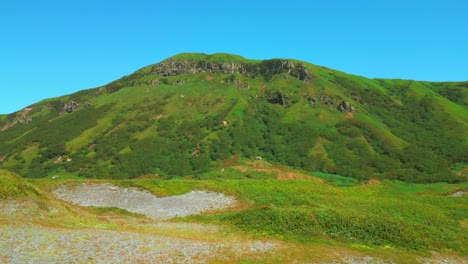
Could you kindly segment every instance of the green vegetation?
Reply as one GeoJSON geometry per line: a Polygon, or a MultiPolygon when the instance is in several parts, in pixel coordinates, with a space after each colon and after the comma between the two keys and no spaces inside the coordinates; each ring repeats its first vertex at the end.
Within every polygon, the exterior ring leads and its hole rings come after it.
{"type": "Polygon", "coordinates": [[[238,55],[222,53],[218,53],[210,55],[199,53],[182,53],[171,57],[171,59],[180,60],[204,61],[211,62],[229,62],[233,61],[250,62],[250,61],[238,55]]]}
{"type": "Polygon", "coordinates": [[[145,218],[145,216],[141,214],[130,212],[126,210],[114,207],[98,207],[92,206],[88,208],[95,213],[100,214],[105,214],[114,213],[118,215],[123,215],[138,218],[145,218]]]}
{"type": "Polygon", "coordinates": [[[34,187],[29,184],[23,179],[15,174],[4,170],[0,170],[0,200],[15,197],[24,197],[31,194],[38,194],[34,187]]]}
{"type": "Polygon", "coordinates": [[[229,159],[219,166],[227,168],[222,172],[211,171],[204,176],[213,178],[208,180],[180,179],[167,180],[149,179],[155,175],[148,175],[139,179],[106,181],[119,186],[143,189],[161,196],[179,195],[195,190],[213,191],[235,196],[239,203],[236,207],[215,212],[180,218],[158,225],[156,221],[118,208],[100,207],[81,208],[53,199],[49,192],[59,185],[80,182],[95,184],[104,180],[85,180],[63,174],[60,178],[24,179],[5,171],[0,171],[0,199],[20,197],[24,200],[33,197],[32,202],[23,205],[37,207],[39,217],[31,223],[56,227],[110,229],[118,231],[134,231],[142,233],[166,235],[199,239],[201,230],[178,230],[176,224],[189,223],[214,224],[223,227],[220,232],[209,231],[210,240],[226,242],[226,238],[260,239],[264,241],[281,241],[286,248],[265,259],[261,263],[282,262],[290,260],[311,261],[312,256],[302,254],[305,249],[318,248],[314,255],[319,261],[331,251],[335,255],[360,253],[400,263],[422,262],[420,257],[427,257],[434,253],[464,258],[468,254],[466,226],[468,216],[467,197],[451,197],[454,192],[468,189],[468,183],[450,184],[446,183],[426,184],[413,184],[388,180],[358,184],[355,180],[333,174],[313,173],[329,182],[294,171],[290,171],[286,166],[280,167],[261,161],[250,163],[246,160],[229,159]],[[294,172],[303,179],[279,180],[271,177],[294,172]],[[253,177],[234,179],[248,173],[253,177]],[[43,194],[40,199],[33,198],[39,193],[43,194]]]}
{"type": "Polygon", "coordinates": [[[428,252],[434,250],[441,252],[452,251],[467,255],[465,224],[468,214],[466,197],[453,197],[447,196],[457,190],[468,188],[467,184],[452,185],[446,184],[409,184],[401,182],[388,181],[371,185],[357,185],[350,187],[336,187],[313,180],[294,180],[290,181],[272,180],[224,180],[136,180],[121,182],[125,186],[143,188],[161,195],[177,195],[196,189],[211,190],[236,196],[242,203],[242,210],[236,209],[230,212],[189,217],[185,219],[227,225],[237,232],[241,231],[259,238],[274,238],[300,244],[317,243],[342,243],[347,245],[358,244],[369,247],[402,249],[412,251],[428,252]]]}
{"type": "MultiPolygon", "coordinates": [[[[250,160],[261,157],[271,163],[280,164],[310,172],[317,172],[340,185],[340,179],[325,175],[341,175],[362,181],[391,179],[409,182],[462,182],[466,180],[468,111],[467,106],[466,82],[454,83],[435,83],[398,80],[368,79],[297,61],[277,59],[261,61],[251,61],[235,55],[225,54],[204,55],[183,53],[158,64],[151,65],[102,87],[82,91],[66,96],[43,101],[25,109],[0,118],[0,127],[8,127],[0,132],[0,167],[33,178],[49,176],[62,173],[89,178],[125,179],[151,174],[164,179],[187,176],[203,180],[219,176],[211,172],[219,169],[219,164],[235,156],[250,160]],[[72,111],[63,111],[64,104],[72,102],[80,105],[72,111]],[[344,111],[343,104],[349,106],[344,111]]],[[[246,175],[230,174],[240,179],[246,175]]],[[[254,179],[263,175],[249,175],[254,179]]]]}
{"type": "Polygon", "coordinates": [[[344,187],[354,186],[357,184],[357,180],[352,178],[340,176],[341,175],[323,173],[321,172],[317,172],[313,174],[316,177],[318,177],[323,179],[328,183],[335,186],[344,187]]]}

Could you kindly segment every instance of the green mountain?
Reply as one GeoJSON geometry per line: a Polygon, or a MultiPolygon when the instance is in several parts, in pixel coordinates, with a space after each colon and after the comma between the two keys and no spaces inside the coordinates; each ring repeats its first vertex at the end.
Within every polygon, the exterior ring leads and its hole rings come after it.
{"type": "MultiPolygon", "coordinates": [[[[256,61],[229,54],[180,54],[159,63],[145,67],[104,86],[61,97],[48,99],[11,114],[0,116],[0,168],[15,172],[26,177],[42,177],[58,173],[68,173],[83,177],[100,178],[133,178],[150,174],[165,178],[188,176],[195,178],[212,177],[229,163],[261,159],[273,164],[284,165],[305,171],[337,174],[362,180],[373,179],[397,179],[409,182],[465,181],[467,176],[468,116],[468,82],[454,82],[440,83],[405,80],[369,79],[291,59],[277,59],[256,61]]],[[[239,177],[258,177],[253,174],[239,177]]]]}

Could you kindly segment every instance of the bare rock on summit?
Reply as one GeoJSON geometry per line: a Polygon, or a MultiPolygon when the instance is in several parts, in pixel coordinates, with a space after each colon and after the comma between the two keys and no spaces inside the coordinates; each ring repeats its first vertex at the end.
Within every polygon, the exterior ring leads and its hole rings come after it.
{"type": "Polygon", "coordinates": [[[226,62],[214,63],[210,63],[202,61],[199,61],[170,59],[153,66],[152,70],[155,74],[165,76],[173,76],[183,74],[195,74],[204,72],[217,73],[228,74],[241,73],[245,73],[242,63],[226,62]]]}
{"type": "Polygon", "coordinates": [[[249,77],[255,77],[261,75],[265,77],[265,79],[269,80],[273,74],[287,73],[291,76],[303,81],[312,81],[312,74],[308,68],[302,64],[286,60],[275,59],[262,61],[260,64],[251,64],[243,62],[221,62],[211,62],[203,60],[199,61],[191,60],[181,60],[172,58],[152,66],[151,71],[154,74],[162,76],[173,76],[185,74],[211,73],[226,74],[240,74],[249,77]]]}

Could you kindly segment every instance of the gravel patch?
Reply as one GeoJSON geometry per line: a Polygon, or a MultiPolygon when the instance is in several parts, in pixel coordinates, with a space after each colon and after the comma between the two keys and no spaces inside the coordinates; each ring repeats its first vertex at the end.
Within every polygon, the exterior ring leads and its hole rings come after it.
{"type": "Polygon", "coordinates": [[[142,214],[152,218],[163,219],[167,219],[175,217],[180,217],[197,214],[208,211],[225,209],[234,206],[237,202],[235,198],[230,196],[225,196],[224,194],[204,191],[192,191],[186,194],[168,197],[159,197],[147,191],[144,191],[133,188],[124,188],[112,185],[107,182],[102,184],[81,184],[74,186],[63,185],[53,191],[54,195],[59,199],[84,206],[96,206],[115,207],[127,210],[127,211],[142,214]]]}
{"type": "Polygon", "coordinates": [[[203,241],[196,241],[185,239],[132,232],[127,232],[108,230],[86,229],[62,229],[32,226],[6,227],[0,226],[0,263],[7,263],[205,263],[209,258],[224,256],[229,259],[233,255],[256,254],[269,251],[275,247],[272,243],[257,241],[230,243],[203,241]]]}

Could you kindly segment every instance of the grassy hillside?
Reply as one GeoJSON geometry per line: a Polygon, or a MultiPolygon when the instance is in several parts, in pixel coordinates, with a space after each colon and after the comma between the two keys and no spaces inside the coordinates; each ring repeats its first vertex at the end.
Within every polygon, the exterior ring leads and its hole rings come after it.
{"type": "Polygon", "coordinates": [[[27,177],[42,177],[65,173],[82,177],[123,179],[151,175],[166,179],[176,177],[207,178],[211,171],[220,169],[226,161],[235,157],[250,160],[261,158],[275,164],[281,164],[310,172],[337,174],[365,181],[369,179],[396,179],[408,182],[457,182],[466,180],[468,134],[467,82],[453,83],[435,83],[398,80],[368,79],[294,60],[279,60],[251,61],[236,55],[224,54],[180,54],[161,62],[141,69],[132,74],[101,87],[43,101],[9,115],[0,117],[0,168],[11,170],[27,177]]]}

